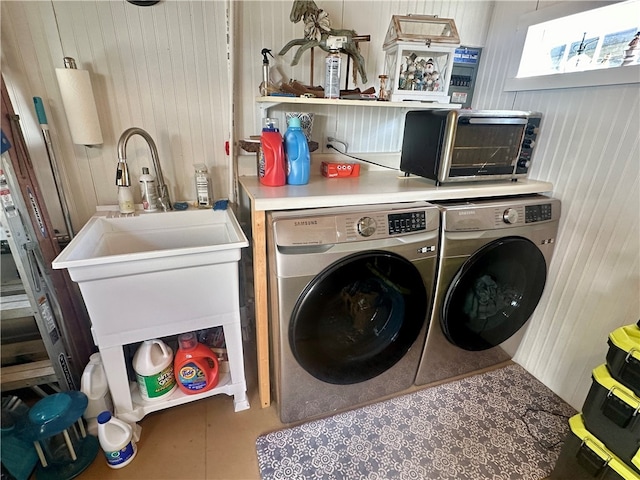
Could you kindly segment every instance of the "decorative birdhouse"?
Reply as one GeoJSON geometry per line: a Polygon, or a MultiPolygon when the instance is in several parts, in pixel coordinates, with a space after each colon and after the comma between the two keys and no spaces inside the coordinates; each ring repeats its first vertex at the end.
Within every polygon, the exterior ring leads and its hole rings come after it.
{"type": "Polygon", "coordinates": [[[410,100],[443,103],[449,103],[450,97],[448,91],[451,76],[455,49],[461,44],[454,19],[439,18],[435,16],[415,15],[402,16],[393,15],[389,26],[383,46],[385,53],[385,72],[388,78],[391,101],[401,101],[410,100]]]}

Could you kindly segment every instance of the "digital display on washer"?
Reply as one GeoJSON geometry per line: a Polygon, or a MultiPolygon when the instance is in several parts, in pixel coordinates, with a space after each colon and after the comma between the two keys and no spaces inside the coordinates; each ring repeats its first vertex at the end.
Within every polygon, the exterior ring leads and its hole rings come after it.
{"type": "Polygon", "coordinates": [[[416,212],[408,212],[389,214],[388,217],[388,230],[390,235],[404,233],[414,232],[424,230],[426,230],[426,211],[418,211],[416,212]]]}
{"type": "Polygon", "coordinates": [[[551,204],[541,204],[539,205],[525,206],[525,223],[531,223],[548,220],[551,220],[552,216],[552,209],[551,204]]]}

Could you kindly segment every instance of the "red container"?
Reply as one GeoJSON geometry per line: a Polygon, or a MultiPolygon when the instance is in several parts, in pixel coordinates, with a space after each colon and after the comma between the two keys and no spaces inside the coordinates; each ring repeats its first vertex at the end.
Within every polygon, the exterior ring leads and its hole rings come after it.
{"type": "Polygon", "coordinates": [[[193,394],[205,392],[213,388],[218,384],[219,378],[219,368],[217,356],[210,348],[205,345],[198,342],[194,333],[190,332],[179,336],[179,348],[175,355],[174,362],[174,375],[179,388],[186,394],[193,394]]]}
{"type": "Polygon", "coordinates": [[[261,146],[258,155],[258,175],[260,183],[267,186],[284,186],[286,183],[286,160],[282,136],[279,131],[276,120],[267,118],[261,134],[261,146]]]}

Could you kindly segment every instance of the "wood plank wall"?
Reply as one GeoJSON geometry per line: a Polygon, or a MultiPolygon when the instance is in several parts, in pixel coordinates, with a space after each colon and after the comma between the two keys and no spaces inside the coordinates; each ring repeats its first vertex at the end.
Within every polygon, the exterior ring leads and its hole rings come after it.
{"type": "Polygon", "coordinates": [[[591,385],[591,370],[605,362],[608,333],[621,326],[636,323],[640,317],[640,195],[639,182],[640,160],[640,90],[638,84],[517,92],[502,92],[513,35],[520,15],[548,5],[529,2],[497,2],[492,21],[476,96],[481,108],[536,110],[545,113],[531,172],[533,178],[553,182],[554,190],[551,194],[562,201],[562,215],[556,247],[543,297],[530,322],[530,326],[515,359],[579,411],[591,385]]]}
{"type": "MultiPolygon", "coordinates": [[[[305,54],[297,67],[289,66],[294,52],[280,58],[276,54],[290,39],[302,37],[303,25],[289,22],[290,1],[251,1],[233,2],[235,35],[231,53],[235,66],[236,83],[229,85],[227,67],[226,14],[229,2],[200,0],[178,1],[166,0],[151,8],[134,7],[123,0],[70,2],[56,0],[1,2],[2,70],[24,124],[25,134],[45,189],[53,192],[46,156],[32,106],[32,96],[43,96],[70,197],[73,223],[81,227],[99,204],[115,204],[116,143],[121,132],[132,125],[144,128],[155,138],[174,199],[193,199],[192,164],[203,161],[210,167],[216,197],[229,195],[229,160],[222,149],[231,132],[230,98],[233,93],[235,132],[239,139],[260,132],[255,102],[261,77],[261,48],[271,48],[276,58],[272,60],[272,78],[310,81],[310,54],[305,54]],[[54,73],[65,55],[75,57],[79,66],[91,72],[105,138],[104,146],[93,150],[71,144],[54,73]]],[[[549,4],[535,1],[316,1],[330,16],[333,26],[354,29],[357,33],[371,35],[371,43],[361,45],[370,82],[363,86],[378,86],[378,76],[385,66],[382,45],[392,14],[432,14],[455,19],[464,45],[485,47],[474,107],[542,110],[545,117],[531,176],[554,183],[554,195],[564,202],[561,229],[545,292],[516,359],[571,404],[580,409],[590,384],[590,370],[604,360],[608,331],[640,319],[638,157],[639,95],[637,85],[510,93],[501,91],[518,16],[549,4]]],[[[386,152],[399,150],[398,112],[358,107],[340,109],[317,107],[313,138],[321,144],[328,134],[348,141],[352,152],[386,152]]],[[[144,143],[131,141],[131,169],[136,173],[150,162],[144,143]]],[[[324,52],[315,52],[314,85],[323,83],[324,52]]],[[[63,225],[61,215],[53,220],[63,225]]]]}

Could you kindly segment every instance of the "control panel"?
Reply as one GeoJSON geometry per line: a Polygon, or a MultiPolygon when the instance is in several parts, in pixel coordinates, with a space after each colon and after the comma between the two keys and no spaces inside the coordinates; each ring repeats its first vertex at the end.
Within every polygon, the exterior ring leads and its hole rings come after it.
{"type": "Polygon", "coordinates": [[[426,216],[425,211],[415,211],[413,212],[394,213],[388,215],[388,231],[389,235],[421,231],[426,229],[426,216]]]}
{"type": "Polygon", "coordinates": [[[309,210],[307,215],[300,215],[299,211],[280,212],[272,217],[271,223],[275,243],[280,247],[331,245],[341,243],[379,240],[408,235],[424,236],[432,234],[437,237],[440,223],[438,208],[425,202],[416,202],[412,203],[390,204],[388,209],[371,210],[371,206],[351,207],[340,207],[309,210]]]}
{"type": "Polygon", "coordinates": [[[522,144],[519,158],[518,159],[515,172],[516,175],[527,175],[530,166],[534,148],[538,135],[541,122],[541,116],[531,116],[528,120],[525,130],[522,144]]]}
{"type": "Polygon", "coordinates": [[[539,204],[537,205],[525,206],[525,223],[533,223],[552,219],[552,208],[551,204],[539,204]]]}

